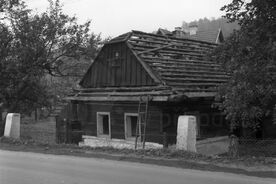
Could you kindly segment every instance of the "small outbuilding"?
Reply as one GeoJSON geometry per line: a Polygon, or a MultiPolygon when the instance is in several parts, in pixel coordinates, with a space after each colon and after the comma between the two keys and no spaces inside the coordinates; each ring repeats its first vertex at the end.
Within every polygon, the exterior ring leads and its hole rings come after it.
{"type": "Polygon", "coordinates": [[[228,126],[223,114],[217,109],[212,107],[217,88],[220,84],[226,82],[228,77],[219,64],[210,60],[207,56],[218,44],[209,42],[171,36],[166,36],[146,33],[138,31],[132,31],[115,38],[105,44],[84,76],[80,83],[81,88],[77,89],[73,95],[66,98],[70,103],[57,118],[57,137],[59,142],[80,141],[82,135],[86,135],[109,139],[117,139],[133,141],[138,130],[139,134],[146,142],[163,143],[165,134],[168,144],[175,144],[177,128],[177,120],[179,115],[192,115],[196,116],[197,122],[197,138],[200,139],[226,135],[229,133],[228,126]],[[78,135],[70,135],[73,131],[78,132],[78,135]]]}

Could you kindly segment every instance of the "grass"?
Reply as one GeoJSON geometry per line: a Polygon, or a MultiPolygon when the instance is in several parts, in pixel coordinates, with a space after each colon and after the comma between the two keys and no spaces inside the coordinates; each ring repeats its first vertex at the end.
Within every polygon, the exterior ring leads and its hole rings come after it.
{"type": "Polygon", "coordinates": [[[21,138],[24,140],[35,140],[36,142],[47,143],[51,144],[55,143],[55,134],[56,136],[55,129],[55,122],[48,119],[37,121],[32,120],[34,119],[24,119],[21,121],[20,132],[21,138]]]}

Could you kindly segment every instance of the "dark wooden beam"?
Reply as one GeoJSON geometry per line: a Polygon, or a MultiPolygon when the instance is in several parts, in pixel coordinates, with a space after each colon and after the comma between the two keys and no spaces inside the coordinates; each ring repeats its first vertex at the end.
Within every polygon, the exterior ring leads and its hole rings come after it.
{"type": "Polygon", "coordinates": [[[145,54],[146,53],[159,51],[159,50],[173,46],[175,44],[169,44],[164,46],[163,46],[151,49],[142,51],[143,52],[139,52],[138,55],[145,54]]]}

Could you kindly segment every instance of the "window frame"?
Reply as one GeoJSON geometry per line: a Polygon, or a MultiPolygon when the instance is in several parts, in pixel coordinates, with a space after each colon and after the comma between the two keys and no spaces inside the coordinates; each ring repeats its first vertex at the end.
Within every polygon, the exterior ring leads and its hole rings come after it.
{"type": "Polygon", "coordinates": [[[139,127],[139,132],[141,132],[141,125],[139,123],[139,117],[138,113],[124,113],[124,122],[125,138],[127,140],[135,140],[136,137],[134,136],[127,136],[129,135],[128,130],[129,130],[128,126],[129,126],[128,124],[127,117],[134,116],[138,117],[137,118],[137,124],[139,127]]]}
{"type": "MultiPolygon", "coordinates": [[[[111,140],[111,121],[110,112],[97,112],[97,137],[110,138],[111,140]],[[109,132],[109,134],[100,134],[100,129],[99,122],[100,124],[99,119],[100,121],[99,117],[104,115],[108,115],[109,132]]],[[[103,133],[103,130],[102,131],[103,133]]]]}

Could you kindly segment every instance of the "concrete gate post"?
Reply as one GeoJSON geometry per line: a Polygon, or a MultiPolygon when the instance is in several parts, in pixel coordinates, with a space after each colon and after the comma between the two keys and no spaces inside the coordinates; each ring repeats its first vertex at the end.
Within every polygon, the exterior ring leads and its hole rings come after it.
{"type": "Polygon", "coordinates": [[[196,152],[196,117],[194,116],[190,116],[182,115],[184,116],[179,116],[178,120],[177,131],[177,138],[176,149],[180,150],[184,150],[194,152],[196,152]]]}
{"type": "Polygon", "coordinates": [[[20,138],[20,114],[16,113],[11,113],[7,114],[5,126],[4,136],[7,137],[16,138],[16,139],[20,138]]]}

